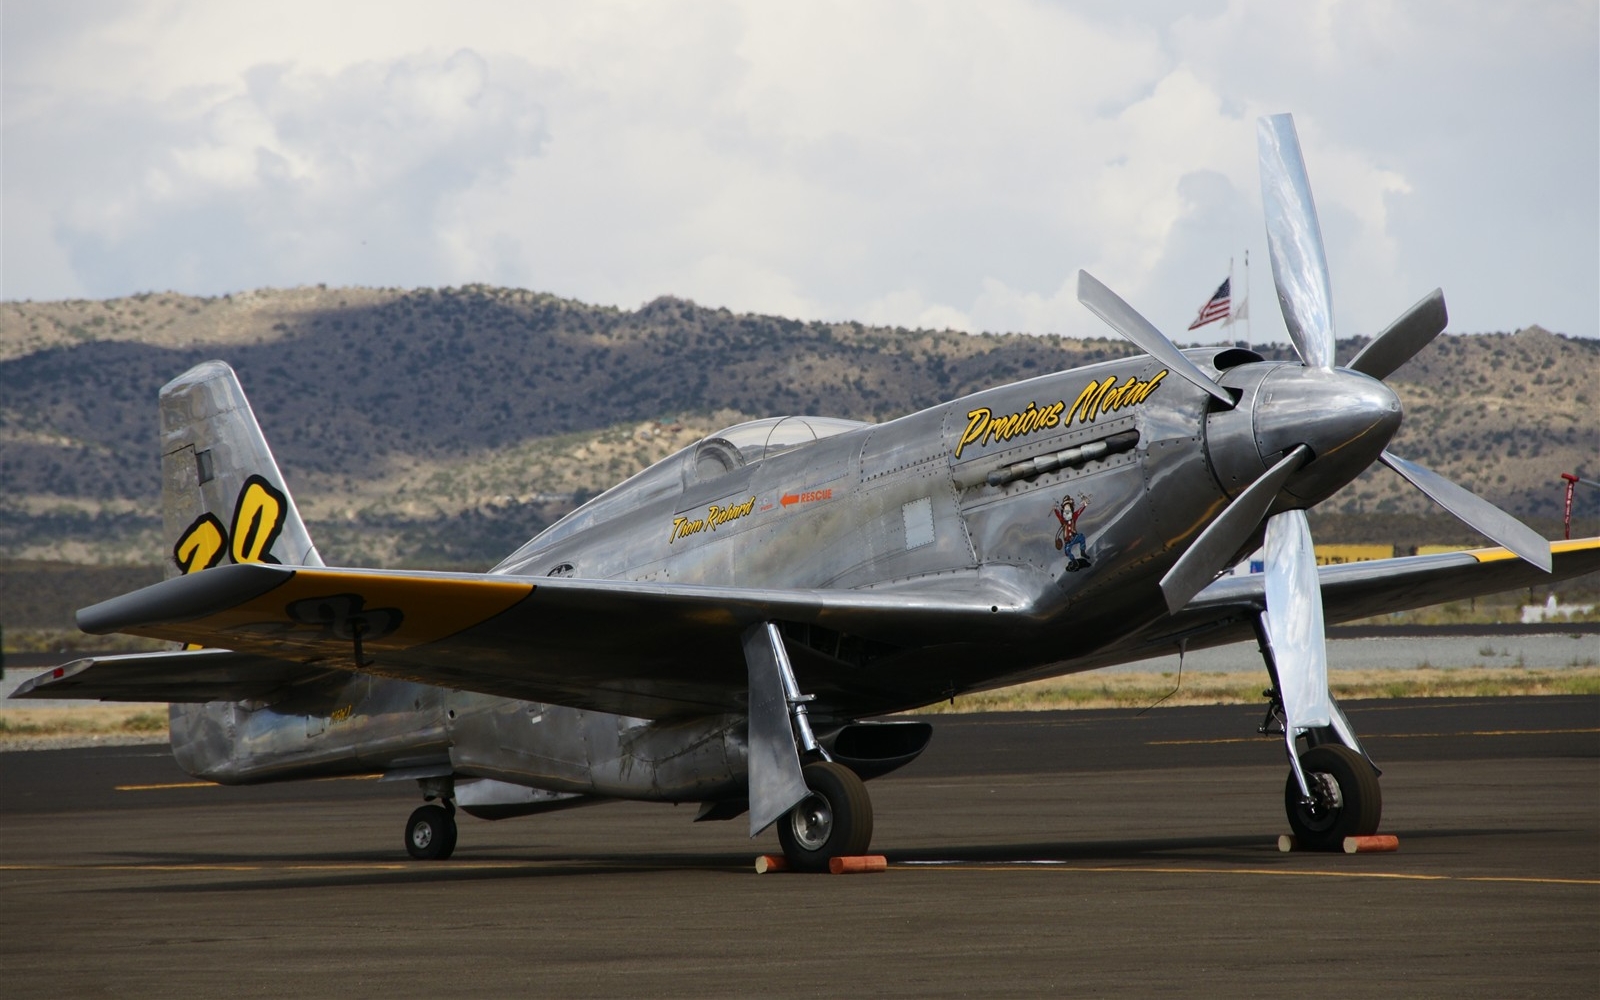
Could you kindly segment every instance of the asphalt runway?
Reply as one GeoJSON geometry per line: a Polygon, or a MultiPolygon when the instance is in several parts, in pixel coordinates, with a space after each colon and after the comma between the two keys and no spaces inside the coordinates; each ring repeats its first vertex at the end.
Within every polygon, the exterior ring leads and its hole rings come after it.
{"type": "Polygon", "coordinates": [[[410,862],[401,845],[402,823],[418,799],[412,784],[343,780],[248,788],[194,787],[159,746],[0,753],[0,896],[6,921],[0,949],[5,997],[181,996],[1154,996],[1593,996],[1600,988],[1600,697],[1351,702],[1346,710],[1384,770],[1384,830],[1401,838],[1398,854],[1279,854],[1285,772],[1280,742],[1255,737],[1256,709],[1223,707],[939,717],[928,754],[901,772],[871,783],[877,818],[874,848],[891,860],[886,874],[848,876],[754,875],[753,856],[777,848],[775,835],[747,840],[742,822],[691,824],[694,808],[624,803],[489,824],[463,817],[457,856],[447,863],[410,862]]]}

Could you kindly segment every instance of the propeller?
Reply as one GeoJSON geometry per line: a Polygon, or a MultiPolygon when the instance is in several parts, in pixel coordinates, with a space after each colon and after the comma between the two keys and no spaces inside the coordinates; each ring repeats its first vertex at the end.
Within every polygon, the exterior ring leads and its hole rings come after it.
{"type": "Polygon", "coordinates": [[[1548,541],[1511,515],[1431,470],[1406,460],[1386,450],[1380,455],[1380,461],[1462,521],[1530,563],[1549,573],[1553,567],[1552,551],[1548,541]]]}
{"type": "Polygon", "coordinates": [[[1347,367],[1376,379],[1385,379],[1435,338],[1447,325],[1448,317],[1442,290],[1435,289],[1377,335],[1353,358],[1347,367]]]}
{"type": "Polygon", "coordinates": [[[1085,271],[1079,270],[1078,300],[1126,338],[1197,387],[1207,392],[1230,410],[1235,404],[1235,398],[1188,359],[1165,335],[1112,290],[1085,271]]]}
{"type": "MultiPolygon", "coordinates": [[[[1376,458],[1468,525],[1546,572],[1552,565],[1549,543],[1515,518],[1440,475],[1383,449],[1398,424],[1398,401],[1381,383],[1442,332],[1448,319],[1442,292],[1434,290],[1371,340],[1344,369],[1334,369],[1335,333],[1326,255],[1297,132],[1289,114],[1260,118],[1257,131],[1263,201],[1274,282],[1285,323],[1303,364],[1250,405],[1254,439],[1268,467],[1194,539],[1159,582],[1170,611],[1177,613],[1249,544],[1265,518],[1264,626],[1276,668],[1288,739],[1304,729],[1333,725],[1347,743],[1355,742],[1328,691],[1324,618],[1313,544],[1304,508],[1359,473],[1376,458]],[[1286,436],[1281,452],[1269,455],[1264,443],[1286,436]]],[[[1113,328],[1229,409],[1237,405],[1234,395],[1191,363],[1164,335],[1113,292],[1085,272],[1079,272],[1079,299],[1113,328]]]]}
{"type": "MultiPolygon", "coordinates": [[[[1292,115],[1280,114],[1258,120],[1258,146],[1267,231],[1274,281],[1286,326],[1306,366],[1331,370],[1335,344],[1330,283],[1320,227],[1292,115]]],[[[1266,525],[1265,568],[1266,626],[1276,660],[1288,732],[1330,724],[1332,708],[1326,677],[1326,650],[1321,597],[1309,527],[1304,510],[1293,509],[1272,515],[1266,525]]],[[[1552,564],[1549,543],[1505,512],[1435,473],[1384,450],[1379,460],[1458,518],[1547,572],[1552,564]]],[[[1351,362],[1350,370],[1378,380],[1392,373],[1441,333],[1448,319],[1441,290],[1434,290],[1373,339],[1351,362]]]]}
{"type": "Polygon", "coordinates": [[[1310,367],[1332,369],[1334,340],[1331,293],[1322,235],[1296,131],[1291,115],[1281,114],[1258,119],[1258,142],[1261,182],[1271,265],[1281,310],[1291,338],[1302,360],[1310,367]]]}
{"type": "Polygon", "coordinates": [[[1207,526],[1163,577],[1160,584],[1170,612],[1175,613],[1183,608],[1194,596],[1214,579],[1220,567],[1225,566],[1252,535],[1290,477],[1311,459],[1310,449],[1300,445],[1238,495],[1222,513],[1207,526]]]}
{"type": "Polygon", "coordinates": [[[1332,701],[1328,686],[1324,618],[1313,543],[1305,511],[1296,509],[1279,513],[1268,519],[1264,542],[1266,570],[1265,583],[1267,629],[1277,667],[1280,692],[1288,730],[1331,725],[1332,701]]]}

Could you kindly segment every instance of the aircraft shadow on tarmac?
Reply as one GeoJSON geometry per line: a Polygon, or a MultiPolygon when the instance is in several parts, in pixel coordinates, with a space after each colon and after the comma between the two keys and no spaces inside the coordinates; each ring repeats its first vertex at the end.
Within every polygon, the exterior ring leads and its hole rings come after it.
{"type": "MultiPolygon", "coordinates": [[[[427,884],[630,874],[641,875],[698,872],[709,874],[751,874],[758,849],[748,852],[705,854],[550,853],[487,854],[478,858],[464,855],[449,863],[420,863],[375,853],[339,853],[256,855],[226,853],[174,855],[154,852],[120,853],[119,864],[177,867],[191,874],[227,876],[222,880],[171,882],[126,887],[128,893],[180,894],[312,888],[353,888],[402,884],[427,884]],[[239,877],[241,868],[250,872],[250,877],[239,877]]],[[[1226,865],[1248,859],[1253,866],[1280,857],[1275,838],[1258,835],[1079,842],[960,846],[883,852],[890,865],[945,866],[1113,863],[1159,867],[1163,863],[1226,865]]],[[[1474,829],[1394,831],[1414,854],[1427,841],[1487,836],[1504,837],[1549,836],[1554,829],[1474,829]]],[[[1298,863],[1313,857],[1336,858],[1341,855],[1292,854],[1298,863]]]]}

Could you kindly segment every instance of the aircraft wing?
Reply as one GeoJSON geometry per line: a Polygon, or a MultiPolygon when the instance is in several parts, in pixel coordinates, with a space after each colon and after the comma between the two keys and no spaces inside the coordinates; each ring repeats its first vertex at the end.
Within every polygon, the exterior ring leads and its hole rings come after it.
{"type": "MultiPolygon", "coordinates": [[[[1326,621],[1331,624],[1547,583],[1600,571],[1600,537],[1551,542],[1554,568],[1549,575],[1501,547],[1322,566],[1318,570],[1326,621]]],[[[1177,614],[1162,618],[1125,641],[1099,652],[1090,668],[1175,652],[1180,641],[1187,640],[1190,648],[1202,648],[1253,639],[1252,616],[1265,600],[1263,574],[1219,578],[1203,590],[1177,614]]]]}
{"type": "MultiPolygon", "coordinates": [[[[40,677],[22,696],[181,702],[263,696],[283,685],[329,670],[355,670],[445,687],[647,718],[743,711],[748,682],[740,635],[751,624],[775,619],[895,648],[961,643],[987,656],[1036,623],[1016,595],[997,581],[948,580],[939,589],[889,591],[748,589],[557,578],[313,568],[241,563],[176,578],[80,611],[84,631],[126,633],[224,647],[196,652],[102,658],[69,664],[61,678],[40,677]]],[[[1319,569],[1327,620],[1332,623],[1600,572],[1600,538],[1553,543],[1555,573],[1547,575],[1500,548],[1327,566],[1319,569]]],[[[1252,639],[1251,620],[1265,598],[1260,574],[1216,580],[1181,610],[1095,650],[1038,670],[1036,676],[1086,670],[1173,652],[1184,640],[1193,649],[1252,639]]],[[[806,665],[807,688],[842,710],[871,712],[916,701],[915,674],[882,675],[819,657],[806,665]]]]}
{"type": "Polygon", "coordinates": [[[10,697],[40,699],[93,699],[116,702],[183,702],[234,701],[262,698],[289,685],[328,674],[329,670],[290,661],[220,649],[91,656],[68,663],[24,681],[10,697]]]}
{"type": "MultiPolygon", "coordinates": [[[[91,633],[121,632],[232,650],[242,686],[262,672],[262,661],[286,663],[301,671],[348,669],[444,687],[642,717],[744,711],[748,677],[740,636],[748,625],[770,620],[812,626],[890,647],[1004,635],[1003,621],[1021,611],[1018,600],[1000,584],[908,592],[829,590],[764,590],[574,579],[293,567],[246,562],[174,578],[78,612],[79,627],[91,633]]],[[[184,696],[177,676],[155,682],[154,675],[187,662],[170,653],[166,659],[89,668],[97,684],[67,698],[120,687],[110,673],[146,669],[152,678],[148,700],[194,700],[219,689],[197,680],[196,691],[184,696]]],[[[814,677],[818,689],[844,691],[852,686],[841,665],[838,677],[814,677]]]]}

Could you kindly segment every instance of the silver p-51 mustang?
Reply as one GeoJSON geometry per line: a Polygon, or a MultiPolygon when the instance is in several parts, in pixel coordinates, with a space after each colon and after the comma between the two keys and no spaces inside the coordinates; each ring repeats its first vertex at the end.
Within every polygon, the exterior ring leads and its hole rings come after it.
{"type": "Polygon", "coordinates": [[[426,801],[407,822],[404,844],[415,858],[448,858],[457,842],[456,808],[490,820],[612,799],[700,803],[699,819],[748,818],[752,837],[774,825],[791,865],[808,870],[868,849],[873,822],[865,781],[913,761],[932,734],[926,721],[866,721],[970,692],[1255,636],[1272,682],[1269,703],[1290,757],[1285,801],[1291,828],[1306,845],[1330,848],[1379,826],[1378,773],[1328,690],[1323,625],[1600,569],[1600,538],[1555,547],[1487,502],[1384,449],[1401,423],[1401,404],[1381,380],[1430,342],[1447,322],[1441,293],[1430,294],[1338,369],[1323,245],[1292,121],[1280,115],[1259,123],[1262,180],[1277,296],[1302,363],[1268,362],[1246,349],[1178,349],[1107,287],[1080,273],[1079,300],[1148,353],[992,388],[878,425],[806,416],[751,421],[709,436],[583,505],[482,575],[325,567],[232,371],[220,361],[198,365],[160,392],[165,530],[173,541],[168,580],[78,612],[81,628],[182,641],[183,651],[82,659],[31,681],[17,696],[171,702],[171,746],[185,771],[221,783],[248,783],[362,773],[417,780],[426,801]],[[1317,568],[1304,511],[1381,461],[1502,548],[1317,568]],[[1218,578],[1219,571],[1264,542],[1264,574],[1218,578]]]}

